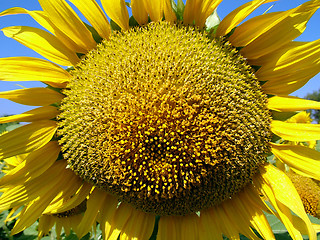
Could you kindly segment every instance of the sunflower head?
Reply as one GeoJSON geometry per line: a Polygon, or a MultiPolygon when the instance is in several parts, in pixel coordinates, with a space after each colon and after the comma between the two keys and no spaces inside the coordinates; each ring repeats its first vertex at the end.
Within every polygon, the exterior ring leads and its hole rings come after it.
{"type": "Polygon", "coordinates": [[[298,113],[293,116],[287,120],[287,122],[292,123],[310,123],[314,120],[312,119],[311,119],[310,115],[311,114],[305,111],[302,111],[298,113]]]}
{"type": "Polygon", "coordinates": [[[236,193],[249,183],[259,166],[265,163],[270,135],[270,114],[266,107],[266,98],[253,74],[253,70],[230,44],[222,39],[209,39],[206,33],[195,28],[171,25],[165,22],[150,23],[147,27],[138,27],[123,33],[114,34],[86,56],[72,73],[73,77],[70,82],[60,109],[59,122],[59,134],[64,156],[73,171],[87,181],[115,195],[122,201],[130,202],[139,209],[161,215],[179,215],[191,213],[217,204],[236,193]]]}

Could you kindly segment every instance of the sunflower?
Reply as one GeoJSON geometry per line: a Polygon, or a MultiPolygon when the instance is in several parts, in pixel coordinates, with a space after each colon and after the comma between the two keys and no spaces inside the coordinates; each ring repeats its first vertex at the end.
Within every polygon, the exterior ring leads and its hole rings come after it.
{"type": "Polygon", "coordinates": [[[22,231],[40,218],[39,236],[49,232],[58,217],[67,217],[70,221],[56,221],[75,231],[80,238],[92,230],[99,223],[104,239],[146,239],[157,233],[157,239],[222,239],[223,235],[231,239],[240,239],[240,233],[252,239],[275,239],[264,213],[269,211],[282,221],[293,239],[302,239],[301,234],[307,234],[310,239],[316,239],[316,227],[310,222],[297,191],[285,172],[268,162],[267,157],[272,154],[292,169],[320,181],[319,168],[320,153],[305,146],[280,143],[277,139],[300,142],[320,139],[319,125],[307,123],[293,123],[284,121],[289,112],[310,109],[320,109],[320,103],[287,95],[298,89],[319,72],[320,56],[320,40],[309,42],[292,41],[305,30],[307,21],[320,6],[320,0],[312,0],[287,11],[266,13],[239,24],[260,5],[272,0],[253,0],[234,10],[219,23],[214,11],[223,0],[187,0],[185,4],[168,0],[132,0],[130,4],[122,0],[101,0],[102,6],[111,22],[95,0],[70,1],[83,15],[91,25],[84,23],[65,0],[38,0],[43,11],[32,11],[17,7],[3,11],[0,15],[28,14],[47,30],[23,26],[14,26],[1,29],[5,34],[37,52],[48,60],[26,57],[0,58],[0,79],[7,81],[41,81],[48,87],[19,89],[0,93],[0,97],[22,104],[40,107],[18,115],[0,118],[0,123],[15,121],[31,122],[0,137],[0,159],[27,154],[23,161],[1,179],[0,211],[10,209],[17,210],[17,218],[12,234],[22,231]],[[72,224],[75,215],[81,216],[72,224]],[[129,18],[128,8],[133,11],[129,18]]]}
{"type": "MultiPolygon", "coordinates": [[[[297,171],[302,175],[295,173],[295,169],[291,170],[289,166],[280,161],[276,157],[275,159],[277,167],[283,169],[294,185],[303,203],[306,212],[311,215],[318,218],[320,217],[320,192],[319,181],[315,179],[309,177],[303,176],[305,173],[297,171]]],[[[289,118],[286,122],[293,123],[307,123],[309,124],[314,120],[310,118],[310,114],[305,111],[302,111],[289,118]]],[[[294,142],[290,141],[282,140],[282,143],[297,145],[306,146],[314,149],[316,146],[316,141],[306,142],[298,142],[294,141],[294,142]]]]}

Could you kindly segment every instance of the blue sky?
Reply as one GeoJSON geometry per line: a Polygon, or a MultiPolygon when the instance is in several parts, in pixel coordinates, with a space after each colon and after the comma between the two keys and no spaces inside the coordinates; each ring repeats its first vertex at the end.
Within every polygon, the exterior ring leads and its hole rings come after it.
{"type": "MultiPolygon", "coordinates": [[[[11,39],[4,36],[2,32],[0,32],[0,58],[16,56],[28,56],[42,58],[40,55],[11,39]]],[[[40,27],[32,18],[27,15],[15,15],[11,16],[0,17],[0,29],[9,26],[27,26],[40,27]]],[[[319,26],[320,20],[320,10],[318,10],[308,23],[306,31],[298,38],[295,40],[302,41],[312,41],[320,38],[320,30],[319,26]]],[[[250,16],[251,17],[261,14],[274,4],[273,8],[269,11],[282,11],[295,7],[307,1],[299,0],[279,0],[276,2],[263,5],[250,16]]],[[[0,0],[0,12],[12,7],[22,7],[31,10],[42,10],[37,0],[0,0]]],[[[16,104],[4,99],[0,99],[0,116],[4,114],[17,114],[32,109],[32,107],[16,104]]],[[[224,0],[218,8],[218,13],[221,18],[225,17],[228,13],[237,7],[249,1],[247,0],[224,0]]],[[[320,89],[320,74],[318,74],[303,87],[291,95],[303,97],[307,94],[319,89],[320,89]]],[[[40,83],[36,82],[6,82],[0,81],[0,91],[4,91],[18,89],[22,87],[33,87],[44,86],[40,83]]]]}

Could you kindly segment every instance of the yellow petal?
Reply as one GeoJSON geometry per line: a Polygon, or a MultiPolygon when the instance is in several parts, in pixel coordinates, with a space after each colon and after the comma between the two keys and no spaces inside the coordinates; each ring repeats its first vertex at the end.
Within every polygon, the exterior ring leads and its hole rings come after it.
{"type": "Polygon", "coordinates": [[[158,235],[159,239],[183,239],[188,240],[199,239],[199,231],[200,218],[195,214],[188,214],[190,215],[180,216],[162,216],[159,221],[158,235]]]}
{"type": "Polygon", "coordinates": [[[133,16],[139,24],[139,25],[143,25],[147,23],[148,23],[148,14],[144,6],[144,0],[132,0],[131,2],[132,14],[133,16]]]}
{"type": "MultiPolygon", "coordinates": [[[[56,161],[48,170],[38,177],[30,181],[25,182],[23,185],[17,185],[16,187],[12,187],[7,190],[1,195],[0,200],[0,211],[2,211],[16,206],[20,206],[25,204],[35,199],[40,196],[47,194],[59,181],[64,179],[66,163],[65,161],[56,161]]],[[[69,170],[73,174],[73,173],[69,170]]]]}
{"type": "Polygon", "coordinates": [[[233,46],[240,47],[246,46],[264,33],[269,30],[291,14],[296,10],[291,8],[291,10],[278,12],[273,12],[261,15],[254,17],[243,23],[235,29],[231,36],[227,39],[231,42],[233,46]]]}
{"type": "Polygon", "coordinates": [[[285,75],[278,77],[274,77],[272,80],[268,81],[262,85],[262,90],[266,93],[272,95],[286,95],[290,94],[304,86],[310,79],[318,73],[317,71],[315,74],[315,71],[320,64],[311,64],[305,68],[301,68],[298,70],[288,74],[289,75],[285,75]]]}
{"type": "MultiPolygon", "coordinates": [[[[220,221],[219,219],[215,218],[215,216],[214,212],[215,208],[211,208],[203,210],[202,209],[200,216],[200,228],[199,232],[200,234],[199,239],[214,239],[218,240],[222,239],[222,231],[218,222],[220,221]]],[[[166,238],[169,239],[171,238],[166,238]]]]}
{"type": "Polygon", "coordinates": [[[78,237],[80,238],[84,236],[85,234],[89,232],[96,220],[99,210],[103,208],[104,207],[109,207],[107,206],[103,206],[103,204],[108,195],[105,191],[95,188],[93,192],[91,194],[87,202],[87,208],[84,215],[82,220],[78,226],[77,231],[78,237]]]}
{"type": "Polygon", "coordinates": [[[76,65],[78,63],[79,59],[76,54],[64,45],[58,38],[51,34],[43,30],[31,27],[23,26],[15,26],[11,27],[7,27],[2,30],[5,35],[6,36],[14,39],[42,55],[44,57],[58,64],[66,66],[76,65]]]}
{"type": "MultiPolygon", "coordinates": [[[[67,234],[65,235],[69,235],[70,234],[70,230],[76,231],[78,225],[79,225],[83,217],[82,213],[77,215],[71,216],[65,219],[70,221],[68,221],[68,224],[63,224],[65,233],[67,234]]],[[[75,233],[78,235],[78,233],[76,232],[75,233]]]]}
{"type": "Polygon", "coordinates": [[[107,206],[109,207],[104,207],[100,210],[99,221],[101,227],[103,239],[108,239],[111,229],[111,222],[116,211],[119,203],[117,199],[117,198],[114,197],[110,195],[106,198],[104,203],[103,206],[107,206]]]}
{"type": "Polygon", "coordinates": [[[90,31],[89,31],[81,20],[69,5],[63,0],[39,0],[41,7],[58,29],[59,29],[82,49],[81,53],[85,53],[92,49],[96,46],[96,42],[94,40],[90,31]]]}
{"type": "Polygon", "coordinates": [[[258,231],[258,232],[263,238],[264,239],[271,239],[269,240],[275,239],[274,235],[270,226],[266,218],[264,213],[262,211],[261,207],[256,205],[256,202],[262,202],[259,195],[258,194],[253,192],[253,188],[252,185],[251,185],[237,195],[237,199],[232,200],[232,202],[236,208],[239,215],[243,215],[244,216],[250,221],[253,228],[258,231]],[[255,198],[250,197],[254,194],[255,198]]]}
{"type": "Polygon", "coordinates": [[[14,213],[19,210],[19,207],[13,207],[8,214],[5,220],[5,222],[8,222],[13,220],[19,217],[21,212],[20,210],[17,214],[16,214],[13,216],[14,213]]]}
{"type": "Polygon", "coordinates": [[[70,0],[80,11],[86,18],[102,38],[107,39],[109,38],[111,31],[111,29],[108,21],[105,15],[102,10],[98,4],[95,0],[81,0],[83,1],[75,0],[70,0]]]}
{"type": "Polygon", "coordinates": [[[32,122],[42,120],[47,120],[55,118],[59,113],[58,109],[55,107],[49,106],[46,106],[28,111],[22,114],[9,116],[5,117],[0,117],[0,124],[5,123],[17,121],[22,122],[32,122]]]}
{"type": "Polygon", "coordinates": [[[223,36],[227,34],[234,28],[239,24],[249,15],[257,8],[262,4],[275,1],[276,0],[255,0],[245,4],[234,10],[225,17],[220,23],[217,29],[217,30],[216,34],[219,36],[223,36]]]}
{"type": "Polygon", "coordinates": [[[201,28],[203,28],[205,24],[206,19],[209,17],[222,1],[223,0],[187,0],[184,11],[184,17],[183,15],[184,23],[186,24],[193,25],[193,23],[201,28]]]}
{"type": "Polygon", "coordinates": [[[22,231],[29,227],[34,223],[36,222],[47,205],[51,200],[54,196],[55,192],[52,193],[51,191],[45,195],[41,198],[39,197],[31,202],[26,206],[22,210],[21,214],[17,220],[15,224],[13,229],[11,230],[11,234],[17,234],[22,231]]]}
{"type": "Polygon", "coordinates": [[[122,232],[120,236],[120,240],[131,239],[137,240],[142,239],[149,239],[153,231],[154,226],[155,222],[155,215],[146,213],[142,211],[134,209],[133,208],[132,214],[123,228],[121,232],[122,232]]]}
{"type": "Polygon", "coordinates": [[[234,224],[232,219],[227,214],[227,212],[225,212],[225,209],[221,207],[216,207],[215,210],[215,217],[218,219],[220,219],[220,226],[222,231],[224,235],[228,237],[229,239],[240,240],[240,238],[239,233],[235,227],[235,224],[234,224]]]}
{"type": "Polygon", "coordinates": [[[293,168],[303,173],[308,175],[310,177],[320,180],[320,171],[319,173],[320,165],[320,153],[317,151],[308,147],[297,145],[281,144],[277,144],[271,143],[271,150],[274,155],[280,160],[290,166],[290,168],[293,168]]]}
{"type": "Polygon", "coordinates": [[[197,26],[198,26],[201,28],[205,26],[206,19],[210,16],[222,1],[223,0],[214,0],[216,1],[208,0],[203,0],[202,3],[200,10],[200,11],[196,16],[195,22],[197,26]]]}
{"type": "Polygon", "coordinates": [[[175,220],[177,220],[175,216],[162,216],[159,221],[158,229],[158,233],[157,238],[158,240],[177,239],[181,239],[180,231],[177,231],[176,227],[177,221],[175,220]]]}
{"type": "MultiPolygon", "coordinates": [[[[225,226],[229,226],[235,229],[237,233],[236,236],[237,238],[240,232],[241,233],[250,239],[254,239],[258,240],[261,239],[257,237],[252,230],[250,224],[252,220],[252,216],[248,213],[248,210],[244,207],[242,202],[244,201],[244,200],[241,193],[236,194],[238,195],[233,196],[232,200],[227,200],[220,204],[221,205],[217,208],[222,208],[224,212],[224,214],[223,218],[227,218],[229,223],[229,224],[225,226]]],[[[248,204],[248,201],[247,203],[244,204],[248,204]]]]}
{"type": "Polygon", "coordinates": [[[172,0],[162,0],[164,1],[163,5],[164,3],[164,10],[165,20],[171,23],[174,23],[177,19],[176,15],[173,10],[172,8],[171,1],[172,0]]]}
{"type": "Polygon", "coordinates": [[[124,0],[101,0],[102,5],[105,11],[110,18],[124,30],[128,30],[129,28],[129,15],[127,10],[126,5],[124,0]]]}
{"type": "Polygon", "coordinates": [[[51,210],[57,209],[61,209],[61,207],[65,207],[64,204],[66,202],[75,196],[83,186],[83,180],[78,176],[71,171],[67,171],[70,175],[68,182],[66,182],[63,188],[63,189],[64,190],[59,193],[57,193],[53,200],[47,206],[45,210],[44,209],[44,213],[49,213],[48,208],[53,209],[51,210]]]}
{"type": "Polygon", "coordinates": [[[186,3],[184,10],[183,21],[186,24],[193,25],[197,14],[199,14],[200,9],[202,1],[203,0],[187,0],[186,3]]]}
{"type": "Polygon", "coordinates": [[[54,217],[52,216],[47,215],[43,215],[39,218],[38,231],[38,238],[42,238],[43,236],[47,235],[53,226],[54,224],[54,217]]]}
{"type": "Polygon", "coordinates": [[[17,234],[30,226],[40,217],[41,213],[41,209],[38,211],[36,210],[42,207],[37,204],[40,198],[39,196],[37,199],[32,201],[26,206],[21,210],[21,214],[15,223],[14,227],[11,231],[11,234],[17,234]],[[30,214],[28,211],[26,215],[29,217],[26,220],[24,213],[26,209],[30,209],[34,211],[33,215],[30,214]],[[22,221],[21,219],[22,217],[22,221]]]}
{"type": "Polygon", "coordinates": [[[271,164],[268,164],[260,168],[261,175],[259,174],[253,179],[254,183],[264,194],[268,198],[270,203],[277,212],[278,216],[286,227],[291,236],[294,240],[298,239],[301,240],[302,238],[300,230],[293,220],[291,211],[295,213],[304,223],[304,228],[301,230],[307,229],[309,238],[315,240],[316,238],[316,234],[306,213],[300,198],[290,179],[286,175],[286,174],[279,170],[271,164]]]}
{"type": "Polygon", "coordinates": [[[312,109],[320,109],[320,102],[310,100],[302,99],[297,97],[289,96],[275,96],[268,99],[268,108],[271,110],[289,112],[312,109]]]}
{"type": "Polygon", "coordinates": [[[26,206],[25,206],[16,222],[14,227],[10,233],[15,234],[22,231],[33,224],[41,215],[45,209],[55,196],[59,194],[59,192],[63,192],[68,191],[68,186],[73,183],[72,178],[76,175],[72,171],[64,171],[64,173],[56,178],[52,187],[45,192],[41,192],[38,197],[31,202],[26,206]]]}
{"type": "Polygon", "coordinates": [[[320,231],[320,225],[318,224],[316,224],[312,223],[313,226],[317,233],[319,233],[320,231]]]}
{"type": "MultiPolygon", "coordinates": [[[[79,182],[79,177],[74,174],[75,178],[76,176],[78,178],[75,182],[74,179],[70,180],[70,185],[68,181],[68,187],[65,187],[63,192],[57,193],[50,203],[48,203],[44,211],[43,210],[43,214],[52,214],[50,213],[55,212],[56,209],[60,209],[66,201],[72,198],[75,193],[79,190],[79,185],[81,188],[81,183],[79,182]]],[[[57,213],[61,213],[60,211],[57,213]]],[[[71,210],[72,212],[72,209],[68,209],[71,210]]],[[[76,208],[78,206],[77,204],[76,208]]]]}
{"type": "Polygon", "coordinates": [[[61,213],[69,210],[74,208],[79,205],[84,201],[86,200],[86,199],[89,195],[93,187],[91,184],[87,183],[84,182],[80,188],[74,194],[72,198],[68,199],[63,199],[62,203],[60,207],[59,208],[57,204],[51,204],[48,206],[44,212],[44,214],[52,214],[61,213]]]}
{"type": "MultiPolygon", "coordinates": [[[[249,44],[240,50],[241,54],[248,59],[255,59],[263,56],[273,52],[289,43],[294,39],[298,37],[306,28],[306,24],[310,18],[320,6],[320,3],[315,1],[310,1],[296,8],[294,12],[290,14],[284,19],[269,30],[265,32],[249,44]]],[[[288,11],[291,12],[291,10],[288,11]]],[[[286,14],[286,12],[283,13],[286,14]]]]}
{"type": "Polygon", "coordinates": [[[110,235],[108,239],[117,239],[122,230],[128,221],[131,217],[134,210],[134,208],[130,205],[125,203],[121,203],[114,214],[113,218],[110,223],[111,228],[110,231],[110,235]]]}
{"type": "Polygon", "coordinates": [[[63,225],[66,223],[67,219],[63,219],[62,221],[56,221],[56,227],[55,225],[56,231],[55,230],[56,236],[60,236],[62,231],[63,225]]]}
{"type": "Polygon", "coordinates": [[[70,49],[74,52],[79,52],[83,51],[77,44],[59,29],[51,20],[44,11],[30,11],[23,8],[16,7],[5,10],[4,12],[0,13],[0,16],[15,14],[28,14],[43,27],[53,34],[63,43],[70,49]]]}
{"type": "Polygon", "coordinates": [[[166,0],[144,0],[144,5],[146,10],[150,17],[151,21],[156,22],[160,21],[163,18],[164,6],[165,3],[163,2],[166,0]]]}
{"type": "Polygon", "coordinates": [[[319,63],[320,53],[320,40],[316,40],[311,42],[292,42],[288,44],[276,52],[265,56],[262,58],[255,60],[251,60],[250,63],[255,64],[262,67],[256,73],[259,78],[265,78],[269,77],[268,81],[274,77],[272,76],[279,76],[289,74],[292,70],[294,73],[296,69],[301,68],[308,66],[307,62],[312,64],[319,63]]]}
{"type": "Polygon", "coordinates": [[[320,124],[314,124],[296,123],[292,123],[284,122],[276,120],[273,120],[271,124],[271,130],[272,132],[280,137],[285,140],[294,141],[299,141],[297,142],[306,141],[319,140],[320,138],[320,124]]]}
{"type": "Polygon", "coordinates": [[[63,99],[63,95],[55,91],[48,88],[24,88],[26,89],[21,89],[2,92],[0,92],[0,98],[2,98],[10,100],[20,104],[35,106],[44,106],[59,102],[63,99]]]}
{"type": "Polygon", "coordinates": [[[11,157],[4,160],[6,164],[6,169],[3,169],[4,174],[5,173],[8,173],[10,171],[14,168],[18,166],[19,164],[25,160],[25,159],[29,154],[28,152],[27,154],[23,154],[11,157]]]}
{"type": "Polygon", "coordinates": [[[18,7],[14,7],[9,9],[8,9],[0,13],[0,16],[3,16],[17,14],[28,14],[42,26],[46,29],[52,33],[54,32],[54,29],[51,21],[43,11],[30,11],[26,9],[18,7]]]}
{"type": "Polygon", "coordinates": [[[43,147],[29,154],[22,163],[21,163],[16,167],[10,171],[4,176],[0,180],[0,185],[2,188],[11,185],[16,185],[21,184],[22,186],[24,182],[28,180],[29,181],[37,177],[47,170],[57,159],[60,152],[60,148],[57,142],[49,142],[43,147]]]}
{"type": "Polygon", "coordinates": [[[44,146],[51,140],[55,133],[57,128],[56,122],[52,121],[38,121],[40,122],[33,123],[20,127],[1,136],[0,137],[0,159],[4,159],[13,156],[34,151],[44,146]]]}
{"type": "Polygon", "coordinates": [[[300,88],[311,78],[317,74],[320,64],[320,39],[312,42],[292,42],[281,48],[276,53],[272,53],[255,60],[250,60],[250,64],[262,66],[255,74],[260,81],[268,81],[263,86],[264,90],[269,93],[282,94],[288,94],[300,88]]]}
{"type": "Polygon", "coordinates": [[[9,81],[41,81],[46,83],[54,87],[64,87],[69,80],[71,76],[68,72],[59,66],[53,63],[41,59],[29,57],[11,57],[7,58],[0,58],[0,80],[9,81]]]}
{"type": "Polygon", "coordinates": [[[178,221],[177,226],[179,232],[180,230],[181,238],[182,239],[188,240],[199,239],[199,231],[198,227],[200,220],[200,219],[197,214],[189,214],[189,215],[178,217],[178,221]]]}

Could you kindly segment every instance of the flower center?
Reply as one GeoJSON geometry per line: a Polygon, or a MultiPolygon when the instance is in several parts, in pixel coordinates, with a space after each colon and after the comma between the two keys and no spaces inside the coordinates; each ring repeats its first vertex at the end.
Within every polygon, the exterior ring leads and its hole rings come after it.
{"type": "Polygon", "coordinates": [[[59,134],[63,153],[71,169],[83,179],[114,195],[121,201],[130,203],[139,209],[159,215],[183,215],[216,205],[243,189],[251,180],[260,165],[265,163],[270,135],[270,117],[266,105],[266,97],[260,89],[259,83],[252,73],[251,68],[230,44],[221,40],[212,40],[204,33],[198,30],[161,22],[119,33],[114,33],[109,40],[105,41],[87,55],[76,68],[61,106],[59,118],[59,134]]]}

